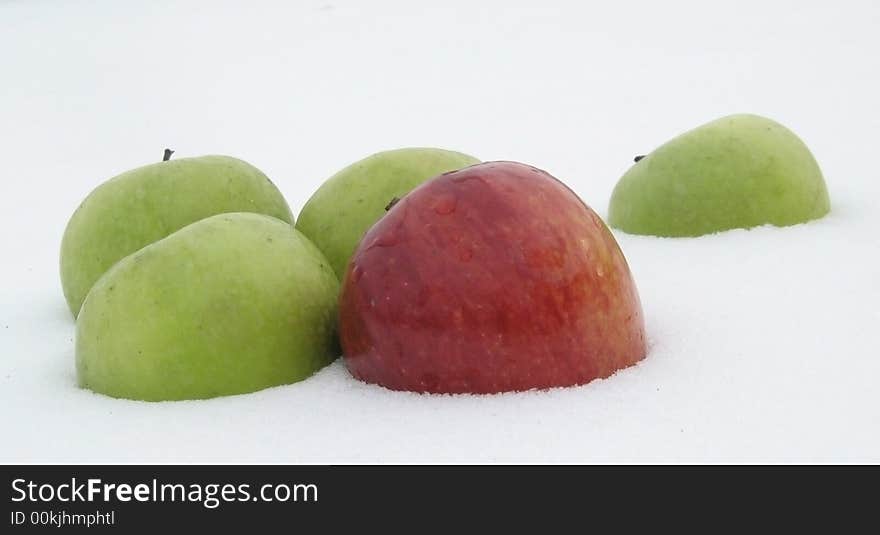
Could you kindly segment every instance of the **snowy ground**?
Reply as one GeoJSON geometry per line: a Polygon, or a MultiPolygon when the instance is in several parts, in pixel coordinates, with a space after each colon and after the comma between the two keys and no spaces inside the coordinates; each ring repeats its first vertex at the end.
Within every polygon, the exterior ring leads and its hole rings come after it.
{"type": "Polygon", "coordinates": [[[880,210],[878,68],[880,5],[875,2],[615,2],[437,2],[431,7],[409,2],[308,1],[295,4],[259,2],[60,2],[0,1],[0,354],[0,462],[681,462],[880,462],[880,210]],[[652,349],[644,363],[585,387],[486,397],[423,396],[392,392],[353,381],[339,361],[305,382],[242,396],[205,401],[151,404],[109,399],[75,387],[72,321],[62,298],[57,267],[60,238],[68,218],[82,198],[105,178],[159,158],[167,145],[182,156],[224,152],[251,161],[275,180],[296,212],[322,180],[349,162],[382,149],[417,145],[456,148],[486,159],[515,159],[542,167],[567,182],[603,216],[613,184],[635,156],[696,125],[735,111],[770,115],[802,135],[825,171],[832,199],[831,216],[799,227],[734,231],[697,239],[660,239],[617,234],[640,288],[652,349]]]}

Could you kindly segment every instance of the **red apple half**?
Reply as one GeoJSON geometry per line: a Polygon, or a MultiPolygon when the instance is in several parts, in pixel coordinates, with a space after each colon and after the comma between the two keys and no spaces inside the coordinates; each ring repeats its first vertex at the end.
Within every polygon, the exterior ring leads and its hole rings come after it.
{"type": "Polygon", "coordinates": [[[637,291],[625,258],[605,224],[575,193],[545,171],[515,162],[487,162],[435,177],[409,193],[366,233],[347,268],[340,300],[340,334],[347,367],[356,378],[396,390],[441,393],[491,393],[576,385],[607,376],[644,358],[646,351],[643,316],[637,291]]]}

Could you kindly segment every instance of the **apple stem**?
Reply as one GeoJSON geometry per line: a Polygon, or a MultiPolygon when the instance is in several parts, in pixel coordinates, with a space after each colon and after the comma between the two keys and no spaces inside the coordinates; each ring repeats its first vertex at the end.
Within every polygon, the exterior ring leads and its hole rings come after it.
{"type": "Polygon", "coordinates": [[[386,205],[385,210],[386,211],[388,211],[401,200],[397,197],[393,197],[390,202],[386,205]]]}
{"type": "Polygon", "coordinates": [[[167,148],[164,151],[163,161],[167,161],[170,160],[171,156],[175,151],[167,148]]]}
{"type": "Polygon", "coordinates": [[[638,162],[644,158],[645,158],[645,155],[638,155],[634,157],[634,162],[638,162]]]}

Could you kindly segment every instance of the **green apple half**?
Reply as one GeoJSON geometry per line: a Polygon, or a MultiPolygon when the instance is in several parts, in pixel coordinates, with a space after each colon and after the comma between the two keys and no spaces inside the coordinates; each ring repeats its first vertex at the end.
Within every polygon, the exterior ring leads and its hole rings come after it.
{"type": "Polygon", "coordinates": [[[243,393],[302,380],[332,361],[339,354],[335,332],[339,284],[325,257],[310,241],[284,221],[252,213],[228,213],[209,217],[186,227],[126,257],[104,274],[89,292],[76,323],[76,366],[79,385],[108,396],[150,401],[196,399],[243,393]]]}
{"type": "Polygon", "coordinates": [[[735,228],[748,228],[766,224],[787,226],[819,218],[828,213],[830,206],[827,188],[818,164],[808,148],[792,131],[772,120],[754,115],[740,114],[721,118],[678,136],[637,161],[620,179],[612,194],[608,214],[610,226],[629,233],[673,237],[702,235],[735,228]]]}
{"type": "Polygon", "coordinates": [[[71,217],[62,240],[60,262],[62,288],[71,312],[77,317],[84,298],[98,278],[119,260],[149,244],[163,238],[189,224],[212,215],[229,212],[252,212],[265,214],[292,223],[293,219],[287,203],[275,185],[259,170],[246,162],[232,157],[212,155],[159,162],[131,170],[105,182],[90,193],[71,217]]]}
{"type": "Polygon", "coordinates": [[[306,203],[299,215],[296,228],[312,240],[326,255],[338,277],[342,278],[350,258],[363,235],[385,212],[387,206],[396,198],[401,198],[415,187],[439,174],[460,169],[480,162],[476,158],[459,152],[433,148],[404,148],[377,153],[352,164],[325,181],[306,203]]]}

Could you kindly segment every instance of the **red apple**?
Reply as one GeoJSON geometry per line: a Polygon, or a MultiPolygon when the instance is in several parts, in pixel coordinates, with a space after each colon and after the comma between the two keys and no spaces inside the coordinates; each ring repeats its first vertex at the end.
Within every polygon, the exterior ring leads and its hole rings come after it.
{"type": "Polygon", "coordinates": [[[644,358],[646,351],[643,317],[637,291],[625,258],[603,221],[573,192],[547,172],[515,162],[487,162],[435,177],[409,193],[366,233],[348,266],[340,299],[340,333],[347,367],[356,378],[397,390],[443,393],[490,393],[575,385],[607,376],[644,358]]]}

